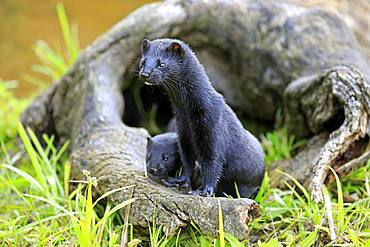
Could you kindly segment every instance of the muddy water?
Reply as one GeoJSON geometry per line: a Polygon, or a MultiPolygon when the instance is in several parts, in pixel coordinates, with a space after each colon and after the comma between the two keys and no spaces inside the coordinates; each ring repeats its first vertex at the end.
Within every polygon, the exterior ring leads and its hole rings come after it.
{"type": "MultiPolygon", "coordinates": [[[[56,14],[55,6],[58,0],[0,0],[0,78],[5,79],[13,79],[18,80],[19,85],[15,92],[19,96],[28,95],[37,87],[24,79],[25,74],[32,74],[31,65],[37,63],[37,59],[32,50],[33,46],[38,39],[44,40],[49,44],[55,47],[62,46],[62,38],[56,14]]],[[[135,9],[146,3],[155,1],[153,0],[62,0],[71,23],[77,23],[79,32],[80,46],[84,47],[90,43],[97,37],[118,21],[135,9]]]]}

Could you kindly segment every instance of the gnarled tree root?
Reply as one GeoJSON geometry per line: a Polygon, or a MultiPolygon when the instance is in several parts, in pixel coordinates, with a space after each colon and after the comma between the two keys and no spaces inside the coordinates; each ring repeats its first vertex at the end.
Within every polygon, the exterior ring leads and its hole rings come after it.
{"type": "MultiPolygon", "coordinates": [[[[320,75],[300,79],[291,83],[285,91],[285,104],[288,118],[287,122],[292,128],[303,127],[308,124],[307,129],[315,130],[319,132],[327,122],[342,111],[344,114],[344,119],[339,128],[331,133],[323,146],[319,150],[315,144],[316,153],[309,162],[313,165],[307,167],[304,173],[305,177],[300,180],[306,187],[310,188],[312,198],[316,203],[322,200],[321,188],[327,176],[329,165],[339,169],[342,176],[346,170],[341,169],[340,159],[357,141],[365,137],[369,132],[369,122],[370,110],[369,105],[370,93],[368,84],[364,80],[364,76],[357,70],[349,66],[338,66],[320,75]]],[[[358,157],[349,157],[347,161],[358,157]]]]}
{"type": "Polygon", "coordinates": [[[328,140],[315,161],[311,178],[308,186],[312,191],[311,195],[313,200],[317,202],[322,200],[322,184],[326,178],[329,165],[335,165],[336,161],[342,155],[358,140],[365,137],[366,134],[370,134],[370,127],[369,123],[370,111],[370,87],[364,80],[363,75],[358,71],[349,67],[337,67],[330,71],[324,79],[329,81],[332,89],[332,93],[340,102],[344,109],[345,119],[339,129],[331,133],[328,140]]]}

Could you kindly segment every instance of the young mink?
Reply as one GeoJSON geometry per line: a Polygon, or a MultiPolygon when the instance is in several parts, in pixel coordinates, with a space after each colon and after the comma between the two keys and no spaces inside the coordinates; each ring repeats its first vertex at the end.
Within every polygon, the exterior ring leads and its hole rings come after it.
{"type": "MultiPolygon", "coordinates": [[[[166,179],[175,177],[181,166],[181,162],[179,150],[178,145],[178,137],[177,133],[173,132],[169,132],[150,137],[147,138],[146,157],[146,167],[147,171],[151,176],[154,180],[161,180],[166,186],[166,179]]],[[[191,178],[191,182],[196,188],[202,185],[200,177],[200,169],[197,161],[191,178]]]]}
{"type": "Polygon", "coordinates": [[[193,190],[191,194],[210,196],[215,192],[219,195],[227,194],[236,196],[235,186],[242,197],[250,197],[257,192],[263,180],[265,168],[264,163],[264,153],[257,139],[244,128],[233,111],[226,103],[222,95],[213,88],[203,67],[199,62],[192,50],[183,41],[172,39],[158,39],[153,41],[143,40],[142,45],[142,56],[139,75],[146,80],[146,84],[157,85],[166,92],[170,100],[176,117],[177,131],[179,138],[179,149],[184,173],[179,178],[169,178],[161,180],[168,186],[187,186],[191,188],[191,176],[197,160],[201,169],[202,189],[193,190]]]}
{"type": "Polygon", "coordinates": [[[177,133],[172,132],[157,135],[152,138],[148,136],[147,143],[146,166],[148,173],[157,178],[162,179],[171,177],[175,177],[177,171],[181,167],[181,163],[180,156],[178,150],[178,138],[177,133]]]}

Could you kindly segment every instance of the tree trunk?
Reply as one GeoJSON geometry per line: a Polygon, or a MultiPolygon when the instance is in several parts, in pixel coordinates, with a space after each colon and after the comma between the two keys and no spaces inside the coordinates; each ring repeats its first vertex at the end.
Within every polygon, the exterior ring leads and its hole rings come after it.
{"type": "MultiPolygon", "coordinates": [[[[308,176],[299,180],[312,190],[315,201],[320,199],[321,185],[326,177],[329,164],[337,168],[362,154],[344,156],[359,139],[363,139],[369,132],[369,67],[349,29],[336,15],[319,10],[312,10],[290,4],[273,1],[251,0],[239,1],[235,0],[193,1],[178,0],[149,4],[139,9],[118,23],[83,52],[75,64],[66,75],[31,105],[23,115],[22,121],[39,133],[55,134],[63,142],[70,139],[74,178],[79,178],[82,169],[89,170],[92,176],[103,177],[98,188],[100,193],[128,185],[135,185],[132,197],[138,198],[131,208],[130,219],[133,224],[146,227],[152,220],[154,211],[158,223],[163,225],[168,233],[172,234],[190,222],[194,222],[205,234],[218,235],[218,199],[221,204],[226,231],[241,239],[247,238],[246,224],[258,215],[258,204],[248,199],[207,198],[184,195],[173,189],[165,188],[144,176],[145,150],[147,130],[129,127],[122,123],[124,104],[121,91],[128,87],[138,60],[140,43],[144,38],[175,37],[185,40],[193,47],[204,65],[214,86],[224,95],[231,106],[240,110],[252,118],[267,121],[273,120],[276,110],[283,106],[289,130],[295,135],[311,137],[322,132],[329,132],[319,144],[311,143],[316,152],[300,153],[297,159],[293,159],[286,168],[292,176],[299,177],[298,171],[290,168],[300,166],[308,176]]],[[[112,199],[116,204],[131,197],[130,191],[126,190],[113,194],[112,199]]],[[[350,169],[342,169],[342,175],[350,169]]]]}

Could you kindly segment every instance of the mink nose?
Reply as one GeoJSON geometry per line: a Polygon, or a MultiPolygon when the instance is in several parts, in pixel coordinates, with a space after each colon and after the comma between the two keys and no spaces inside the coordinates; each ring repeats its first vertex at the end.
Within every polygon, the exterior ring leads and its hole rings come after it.
{"type": "Polygon", "coordinates": [[[140,74],[141,76],[142,77],[145,79],[149,78],[149,73],[147,72],[143,72],[140,74]]]}
{"type": "Polygon", "coordinates": [[[149,168],[149,172],[153,174],[157,172],[157,169],[155,168],[149,168]]]}

